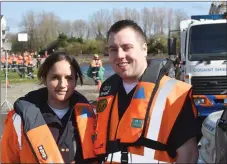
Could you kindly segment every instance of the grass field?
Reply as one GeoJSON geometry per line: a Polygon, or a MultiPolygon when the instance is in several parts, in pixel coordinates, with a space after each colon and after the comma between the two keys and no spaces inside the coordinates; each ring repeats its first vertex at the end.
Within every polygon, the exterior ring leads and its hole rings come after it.
{"type": "MultiPolygon", "coordinates": [[[[33,73],[35,76],[35,78],[33,79],[28,79],[26,74],[25,78],[20,78],[18,73],[16,72],[12,72],[11,69],[9,73],[8,71],[8,79],[10,84],[21,83],[25,83],[30,82],[35,83],[39,83],[39,82],[36,75],[37,75],[37,69],[35,69],[33,73]]],[[[0,79],[2,84],[5,84],[5,73],[2,69],[0,72],[0,79]]]]}

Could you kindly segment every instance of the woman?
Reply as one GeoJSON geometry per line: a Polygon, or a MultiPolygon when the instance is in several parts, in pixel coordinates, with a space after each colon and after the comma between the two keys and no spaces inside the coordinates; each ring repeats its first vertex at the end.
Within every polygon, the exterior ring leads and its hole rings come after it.
{"type": "Polygon", "coordinates": [[[40,68],[37,77],[45,87],[28,93],[27,95],[18,99],[14,104],[14,110],[9,112],[5,123],[5,127],[2,139],[1,163],[83,163],[90,163],[95,160],[95,156],[93,150],[92,136],[94,135],[95,116],[92,109],[87,100],[83,95],[74,90],[78,79],[80,80],[81,85],[83,84],[82,73],[76,60],[64,52],[56,52],[47,58],[40,68]]]}

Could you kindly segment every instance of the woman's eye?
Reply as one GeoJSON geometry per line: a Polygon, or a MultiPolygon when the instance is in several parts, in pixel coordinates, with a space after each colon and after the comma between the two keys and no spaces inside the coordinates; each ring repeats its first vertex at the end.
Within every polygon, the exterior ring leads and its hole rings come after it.
{"type": "Polygon", "coordinates": [[[53,76],[52,79],[55,80],[59,78],[57,76],[53,76]]]}
{"type": "Polygon", "coordinates": [[[66,79],[71,80],[74,78],[72,76],[68,76],[67,78],[66,76],[66,79]]]}

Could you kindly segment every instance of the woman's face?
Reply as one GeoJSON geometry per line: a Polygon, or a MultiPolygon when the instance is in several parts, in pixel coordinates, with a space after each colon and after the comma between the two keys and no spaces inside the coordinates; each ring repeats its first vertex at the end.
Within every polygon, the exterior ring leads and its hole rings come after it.
{"type": "Polygon", "coordinates": [[[68,61],[64,60],[61,61],[57,62],[56,62],[49,71],[47,75],[45,84],[46,84],[48,91],[48,102],[52,104],[49,105],[60,104],[58,103],[63,103],[69,100],[70,97],[73,93],[76,86],[75,71],[71,66],[68,61]]]}

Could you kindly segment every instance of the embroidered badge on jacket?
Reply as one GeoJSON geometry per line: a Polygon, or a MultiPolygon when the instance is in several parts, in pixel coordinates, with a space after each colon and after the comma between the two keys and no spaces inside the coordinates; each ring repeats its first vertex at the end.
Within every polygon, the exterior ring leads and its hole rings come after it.
{"type": "Polygon", "coordinates": [[[137,128],[142,128],[143,122],[143,120],[141,119],[133,118],[131,124],[132,127],[137,128]]]}
{"type": "Polygon", "coordinates": [[[104,111],[104,110],[107,106],[107,100],[106,99],[102,99],[98,101],[96,110],[98,114],[99,113],[104,111]]]}

